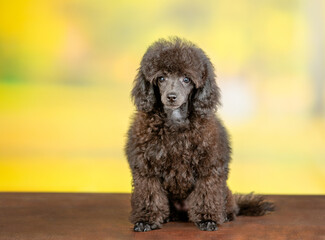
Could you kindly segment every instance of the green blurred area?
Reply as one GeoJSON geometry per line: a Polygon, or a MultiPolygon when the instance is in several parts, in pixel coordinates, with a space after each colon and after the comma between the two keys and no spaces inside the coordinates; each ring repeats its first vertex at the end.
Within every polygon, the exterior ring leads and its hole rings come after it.
{"type": "Polygon", "coordinates": [[[224,121],[232,137],[233,147],[233,161],[231,165],[230,184],[234,191],[257,191],[263,193],[325,193],[325,123],[324,118],[325,92],[325,4],[322,0],[212,1],[139,1],[39,0],[22,1],[0,2],[0,191],[103,191],[126,192],[131,191],[131,180],[123,149],[127,129],[134,110],[130,97],[132,83],[142,56],[149,44],[160,38],[177,35],[192,41],[205,50],[215,65],[218,83],[221,89],[223,105],[218,113],[224,121]]]}

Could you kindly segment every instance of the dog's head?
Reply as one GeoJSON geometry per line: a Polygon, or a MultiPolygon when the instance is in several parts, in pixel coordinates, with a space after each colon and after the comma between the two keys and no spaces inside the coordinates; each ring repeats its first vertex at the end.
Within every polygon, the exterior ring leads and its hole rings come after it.
{"type": "Polygon", "coordinates": [[[180,75],[168,73],[167,72],[162,74],[156,80],[156,85],[159,89],[160,97],[162,103],[166,109],[176,109],[182,106],[186,102],[187,102],[192,92],[194,85],[191,80],[191,78],[184,74],[180,75]]]}
{"type": "Polygon", "coordinates": [[[185,103],[189,103],[191,110],[198,114],[203,115],[215,110],[219,102],[219,89],[216,84],[214,70],[213,66],[211,62],[204,52],[193,44],[185,40],[178,38],[173,38],[169,40],[161,39],[150,46],[142,58],[141,65],[138,72],[132,94],[133,99],[136,106],[139,111],[149,112],[155,109],[159,109],[162,105],[164,109],[175,109],[179,108],[185,103]]]}

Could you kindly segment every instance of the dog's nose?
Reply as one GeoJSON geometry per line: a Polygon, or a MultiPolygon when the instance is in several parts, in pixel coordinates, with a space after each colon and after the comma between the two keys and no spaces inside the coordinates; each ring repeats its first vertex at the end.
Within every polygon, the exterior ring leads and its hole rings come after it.
{"type": "Polygon", "coordinates": [[[171,93],[167,94],[167,96],[168,100],[172,102],[176,100],[177,96],[176,93],[172,92],[174,93],[171,93]]]}

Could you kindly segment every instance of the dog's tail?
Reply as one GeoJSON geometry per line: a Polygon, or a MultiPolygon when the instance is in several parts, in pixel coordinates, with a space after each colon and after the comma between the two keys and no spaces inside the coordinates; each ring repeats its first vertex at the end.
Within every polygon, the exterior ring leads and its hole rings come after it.
{"type": "Polygon", "coordinates": [[[239,213],[238,211],[237,215],[254,216],[261,216],[271,212],[275,210],[275,206],[274,203],[266,201],[264,197],[260,195],[253,194],[253,192],[245,195],[241,194],[234,194],[234,198],[239,208],[239,213]]]}

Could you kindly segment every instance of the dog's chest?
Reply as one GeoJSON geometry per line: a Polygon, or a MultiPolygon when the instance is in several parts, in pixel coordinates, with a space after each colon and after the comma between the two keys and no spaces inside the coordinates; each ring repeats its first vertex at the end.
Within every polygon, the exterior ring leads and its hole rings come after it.
{"type": "Polygon", "coordinates": [[[195,142],[190,138],[189,134],[181,133],[182,134],[166,135],[161,139],[160,144],[161,149],[164,153],[164,156],[161,160],[159,164],[159,169],[158,169],[163,187],[176,199],[185,199],[192,190],[194,186],[195,182],[196,169],[195,164],[193,157],[195,150],[195,142]]]}

